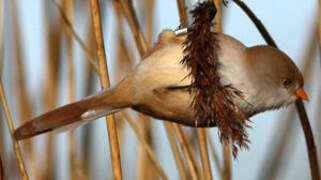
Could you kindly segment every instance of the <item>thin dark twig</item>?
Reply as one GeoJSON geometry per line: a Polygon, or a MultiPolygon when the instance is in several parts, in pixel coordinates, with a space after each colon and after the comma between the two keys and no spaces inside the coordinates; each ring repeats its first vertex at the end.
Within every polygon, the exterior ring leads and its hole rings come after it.
{"type": "Polygon", "coordinates": [[[293,123],[294,117],[294,108],[292,108],[290,112],[287,114],[289,114],[286,118],[282,117],[282,120],[284,120],[284,124],[283,125],[278,127],[275,132],[281,132],[279,133],[274,134],[274,138],[272,138],[273,143],[275,144],[271,150],[269,148],[267,155],[266,154],[263,162],[264,162],[258,177],[258,179],[264,180],[271,179],[277,179],[277,175],[281,170],[282,163],[282,159],[286,154],[291,157],[291,154],[285,150],[289,148],[291,140],[291,138],[296,128],[295,123],[293,123]],[[275,138],[279,139],[277,143],[275,143],[275,138]]]}
{"type": "MultiPolygon", "coordinates": [[[[320,178],[319,167],[318,163],[317,152],[312,131],[304,105],[301,99],[298,99],[295,103],[297,110],[299,114],[301,124],[304,132],[307,145],[309,160],[312,178],[314,180],[319,180],[320,178]]],[[[233,0],[236,4],[240,6],[254,23],[268,45],[272,46],[276,48],[278,47],[264,26],[261,22],[247,6],[242,1],[238,0],[233,0]]]]}
{"type": "Polygon", "coordinates": [[[299,99],[295,102],[299,115],[301,124],[305,135],[305,139],[307,144],[309,159],[311,172],[312,178],[314,180],[319,180],[320,178],[319,167],[318,163],[317,150],[315,144],[311,126],[309,122],[307,114],[303,103],[301,99],[299,99]]]}
{"type": "Polygon", "coordinates": [[[233,0],[248,16],[250,18],[266,41],[269,45],[277,48],[277,46],[275,42],[263,24],[251,10],[243,1],[239,0],[233,0]]]}

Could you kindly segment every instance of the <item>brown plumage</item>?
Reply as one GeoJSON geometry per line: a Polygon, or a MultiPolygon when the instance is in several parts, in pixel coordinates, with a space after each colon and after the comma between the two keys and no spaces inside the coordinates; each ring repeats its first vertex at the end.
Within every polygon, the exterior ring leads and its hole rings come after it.
{"type": "MultiPolygon", "coordinates": [[[[156,118],[195,127],[195,116],[191,103],[194,98],[195,93],[189,93],[188,88],[192,82],[189,71],[185,66],[180,63],[184,56],[183,49],[183,43],[187,35],[182,35],[176,36],[174,31],[167,30],[161,33],[160,38],[162,42],[157,44],[157,48],[151,50],[151,52],[135,69],[119,83],[112,88],[101,92],[77,102],[58,108],[33,119],[17,129],[14,134],[16,139],[22,139],[32,137],[44,132],[64,130],[72,128],[103,116],[117,111],[127,107],[132,108],[156,118]]],[[[299,97],[307,99],[302,90],[303,80],[300,73],[297,68],[285,54],[277,49],[266,46],[247,48],[237,40],[227,35],[219,33],[217,36],[218,43],[220,47],[217,53],[217,59],[220,65],[217,70],[219,75],[222,86],[230,85],[242,93],[242,99],[238,96],[233,97],[232,101],[239,106],[240,110],[246,117],[250,117],[258,113],[271,109],[275,109],[293,102],[299,97]],[[284,85],[282,81],[290,76],[295,78],[288,84],[284,85]],[[282,71],[274,75],[268,75],[275,72],[276,67],[281,67],[282,71]],[[256,68],[264,66],[259,72],[256,68]],[[254,67],[250,61],[256,62],[254,67]],[[293,77],[290,72],[295,72],[293,77]]],[[[215,123],[208,124],[205,120],[196,124],[200,127],[210,127],[215,126],[215,123]]]]}
{"type": "MultiPolygon", "coordinates": [[[[127,91],[126,83],[124,80],[123,83],[118,86],[114,88],[108,89],[88,97],[80,101],[75,102],[61,107],[39,116],[28,122],[19,128],[15,131],[14,136],[17,140],[31,137],[50,131],[63,131],[83,124],[91,120],[93,120],[108,114],[116,112],[122,108],[127,107],[129,103],[128,99],[121,97],[124,96],[130,97],[129,91],[127,91]],[[123,92],[121,94],[117,93],[119,91],[123,92]]],[[[127,80],[131,78],[125,79],[127,80]]]]}

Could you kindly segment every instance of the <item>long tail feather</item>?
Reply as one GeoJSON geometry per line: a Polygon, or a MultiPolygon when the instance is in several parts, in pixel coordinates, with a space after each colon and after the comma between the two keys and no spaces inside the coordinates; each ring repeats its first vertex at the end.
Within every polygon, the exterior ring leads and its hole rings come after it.
{"type": "Polygon", "coordinates": [[[124,107],[124,103],[116,103],[118,97],[111,93],[112,89],[108,89],[97,94],[86,98],[80,101],[76,102],[60,107],[35,118],[25,124],[17,129],[14,133],[14,137],[18,140],[28,138],[50,131],[60,131],[70,129],[93,120],[115,112],[119,110],[124,107]]]}

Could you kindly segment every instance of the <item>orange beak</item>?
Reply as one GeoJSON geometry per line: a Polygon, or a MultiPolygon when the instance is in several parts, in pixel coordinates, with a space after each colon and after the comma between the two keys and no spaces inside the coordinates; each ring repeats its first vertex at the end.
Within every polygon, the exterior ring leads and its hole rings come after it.
{"type": "Polygon", "coordinates": [[[300,88],[301,89],[296,90],[295,93],[296,96],[304,100],[309,101],[309,99],[307,95],[304,91],[304,90],[300,88]]]}

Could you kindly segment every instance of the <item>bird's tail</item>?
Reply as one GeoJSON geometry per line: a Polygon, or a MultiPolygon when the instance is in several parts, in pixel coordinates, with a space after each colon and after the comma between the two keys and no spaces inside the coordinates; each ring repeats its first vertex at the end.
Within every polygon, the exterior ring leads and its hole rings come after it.
{"type": "Polygon", "coordinates": [[[62,131],[74,128],[87,122],[104,116],[118,111],[123,108],[128,107],[128,103],[124,97],[127,96],[123,93],[119,93],[116,91],[120,89],[108,89],[86,98],[80,101],[69,104],[58,108],[44,114],[35,118],[18,128],[14,133],[14,137],[19,140],[32,137],[46,132],[53,131],[62,131]]]}

